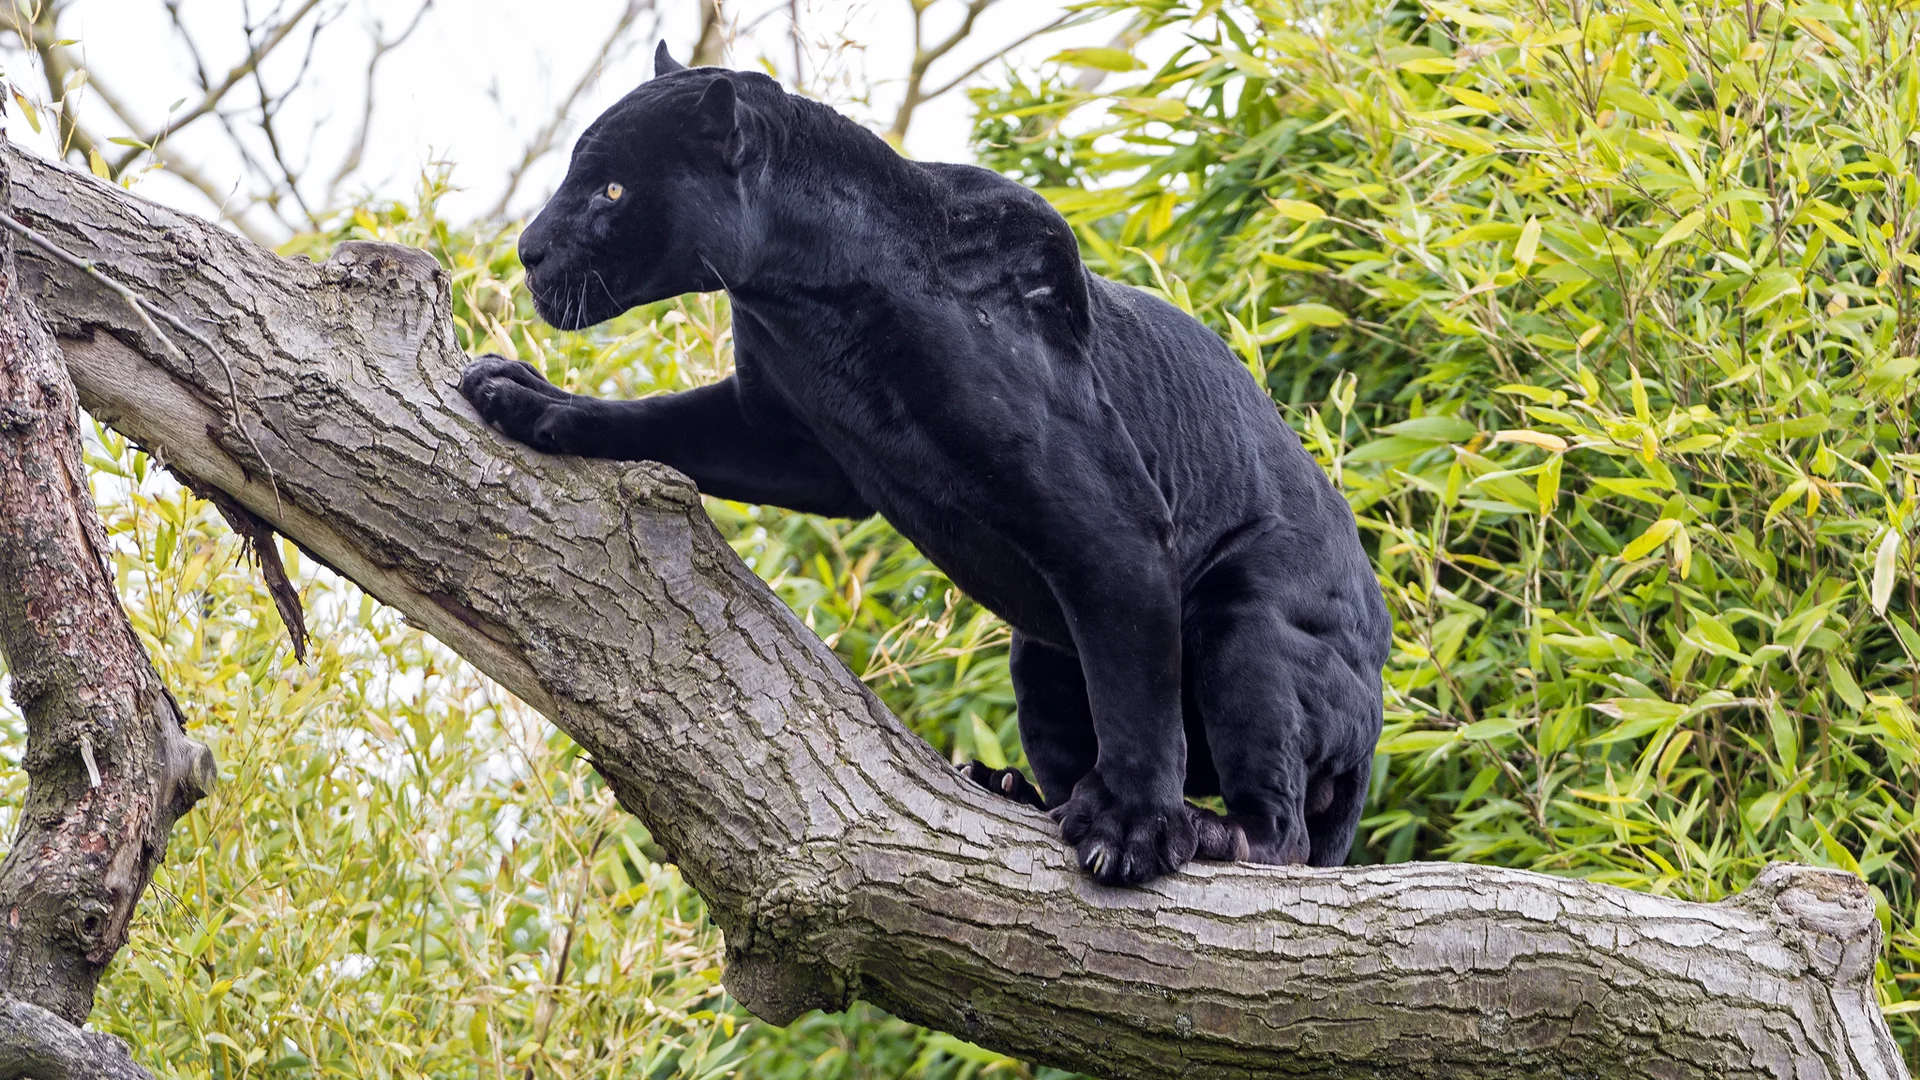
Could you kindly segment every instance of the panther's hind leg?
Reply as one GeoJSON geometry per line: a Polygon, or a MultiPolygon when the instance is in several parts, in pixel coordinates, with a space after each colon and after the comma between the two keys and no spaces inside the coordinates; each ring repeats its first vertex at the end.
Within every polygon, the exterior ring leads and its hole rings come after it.
{"type": "Polygon", "coordinates": [[[1021,742],[1037,785],[1036,800],[1023,797],[1034,788],[1020,779],[1012,792],[999,785],[1011,783],[1000,772],[992,776],[992,789],[1044,808],[1055,808],[1069,799],[1077,783],[1093,770],[1098,750],[1084,676],[1078,655],[1015,632],[1011,642],[1010,672],[1015,692],[1021,742]]]}
{"type": "Polygon", "coordinates": [[[1358,799],[1365,795],[1365,769],[1380,728],[1380,695],[1377,670],[1366,672],[1368,612],[1340,602],[1320,567],[1309,573],[1256,548],[1214,565],[1189,592],[1184,631],[1189,691],[1207,735],[1230,825],[1244,832],[1250,861],[1285,864],[1336,865],[1343,861],[1359,816],[1351,785],[1341,779],[1358,769],[1358,799]]]}
{"type": "Polygon", "coordinates": [[[958,770],[961,774],[987,790],[1036,809],[1046,810],[1045,801],[1040,792],[1019,769],[1011,767],[996,769],[978,760],[959,765],[958,770]]]}
{"type": "MultiPolygon", "coordinates": [[[[1308,806],[1307,827],[1310,843],[1309,865],[1323,867],[1337,867],[1346,863],[1367,798],[1373,760],[1370,755],[1351,768],[1322,778],[1314,786],[1313,794],[1325,799],[1317,811],[1312,803],[1308,806]]],[[[1316,798],[1312,802],[1319,805],[1322,799],[1316,798]]]]}

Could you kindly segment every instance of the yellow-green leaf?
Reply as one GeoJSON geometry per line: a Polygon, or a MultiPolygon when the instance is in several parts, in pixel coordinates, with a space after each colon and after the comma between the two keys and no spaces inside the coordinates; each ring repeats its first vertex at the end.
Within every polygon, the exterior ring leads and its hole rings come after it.
{"type": "Polygon", "coordinates": [[[1326,217],[1325,212],[1318,206],[1312,203],[1293,199],[1271,199],[1270,203],[1279,214],[1290,219],[1303,222],[1319,221],[1326,217]]]}
{"type": "Polygon", "coordinates": [[[1757,312],[1786,296],[1799,295],[1802,290],[1800,282],[1791,271],[1784,269],[1774,269],[1763,274],[1756,280],[1746,296],[1745,310],[1750,314],[1757,312]]]}
{"type": "Polygon", "coordinates": [[[981,763],[992,769],[1005,769],[1007,764],[998,736],[977,713],[970,712],[971,731],[975,753],[981,763]]]}
{"type": "Polygon", "coordinates": [[[1112,72],[1125,72],[1139,69],[1146,66],[1124,50],[1104,47],[1068,48],[1052,56],[1050,61],[1077,67],[1094,69],[1112,72]]]}
{"type": "Polygon", "coordinates": [[[1846,659],[1838,654],[1828,653],[1825,662],[1825,669],[1829,682],[1842,700],[1857,712],[1866,708],[1866,699],[1848,667],[1846,659]]]}
{"type": "Polygon", "coordinates": [[[1564,439],[1553,434],[1529,429],[1504,429],[1495,433],[1492,444],[1513,443],[1521,443],[1538,447],[1557,454],[1565,452],[1570,444],[1564,439]]]}
{"type": "Polygon", "coordinates": [[[1537,217],[1530,217],[1522,228],[1514,249],[1513,258],[1516,265],[1524,269],[1531,267],[1535,259],[1541,232],[1541,225],[1537,217]]]}
{"type": "Polygon", "coordinates": [[[16,90],[13,95],[29,125],[36,134],[40,133],[42,129],[38,115],[38,111],[29,99],[16,90]]]}
{"type": "Polygon", "coordinates": [[[1680,522],[1672,518],[1661,518],[1653,523],[1641,534],[1625,546],[1620,557],[1627,562],[1645,557],[1666,542],[1680,526],[1680,522]]]}
{"type": "Polygon", "coordinates": [[[1180,120],[1186,116],[1188,111],[1184,103],[1175,99],[1151,97],[1131,97],[1119,99],[1118,104],[1121,108],[1153,118],[1169,122],[1180,120]]]}
{"type": "Polygon", "coordinates": [[[1282,314],[1313,326],[1324,327],[1335,327],[1345,324],[1348,320],[1345,314],[1331,307],[1317,303],[1307,302],[1280,308],[1282,314]]]}
{"type": "Polygon", "coordinates": [[[1655,242],[1652,250],[1659,251],[1691,236],[1705,221],[1705,211],[1696,210],[1682,217],[1664,232],[1655,242]]]}
{"type": "Polygon", "coordinates": [[[1871,603],[1875,614],[1884,614],[1895,584],[1895,573],[1901,545],[1901,535],[1899,529],[1889,527],[1877,548],[1871,585],[1871,603]]]}

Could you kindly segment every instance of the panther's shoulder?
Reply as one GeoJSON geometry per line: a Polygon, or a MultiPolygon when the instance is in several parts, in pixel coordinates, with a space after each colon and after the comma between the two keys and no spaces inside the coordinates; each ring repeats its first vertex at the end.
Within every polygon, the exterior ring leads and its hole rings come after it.
{"type": "Polygon", "coordinates": [[[1090,312],[1087,276],[1071,226],[1037,193],[988,169],[962,164],[928,163],[921,165],[939,193],[939,219],[929,223],[946,278],[955,289],[986,310],[1024,316],[1061,344],[1082,344],[1088,340],[1090,312]]]}

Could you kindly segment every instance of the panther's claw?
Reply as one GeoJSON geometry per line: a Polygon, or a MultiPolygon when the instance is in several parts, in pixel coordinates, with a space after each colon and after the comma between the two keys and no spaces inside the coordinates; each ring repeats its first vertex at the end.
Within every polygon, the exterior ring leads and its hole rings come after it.
{"type": "Polygon", "coordinates": [[[1176,871],[1195,857],[1200,836],[1190,807],[1182,801],[1166,806],[1121,800],[1094,771],[1076,785],[1071,799],[1049,813],[1061,826],[1063,839],[1075,848],[1079,865],[1105,885],[1138,885],[1176,871]]]}
{"type": "Polygon", "coordinates": [[[958,772],[983,788],[1007,798],[1042,810],[1046,809],[1044,799],[1038,789],[1016,768],[994,769],[977,760],[956,766],[958,772]]]}

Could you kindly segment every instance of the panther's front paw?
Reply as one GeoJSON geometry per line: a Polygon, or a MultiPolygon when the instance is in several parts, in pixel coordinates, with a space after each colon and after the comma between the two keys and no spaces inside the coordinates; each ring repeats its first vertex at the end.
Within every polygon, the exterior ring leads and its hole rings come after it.
{"type": "Polygon", "coordinates": [[[1111,885],[1137,885],[1176,871],[1195,857],[1199,838],[1194,817],[1185,801],[1162,805],[1127,802],[1115,795],[1095,771],[1078,782],[1069,801],[1049,813],[1061,826],[1063,838],[1075,848],[1079,864],[1101,883],[1111,885]]]}
{"type": "Polygon", "coordinates": [[[959,766],[960,773],[982,787],[1010,799],[1042,810],[1046,808],[1041,792],[1016,768],[994,769],[978,760],[959,766]]]}
{"type": "Polygon", "coordinates": [[[483,420],[517,441],[549,452],[565,450],[563,424],[569,394],[550,384],[529,364],[489,355],[471,362],[462,374],[459,389],[483,420]]]}

